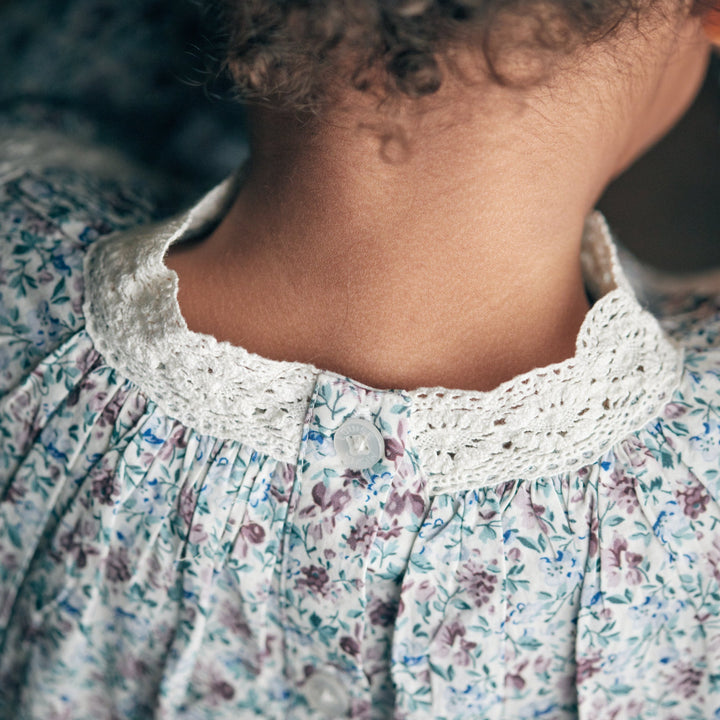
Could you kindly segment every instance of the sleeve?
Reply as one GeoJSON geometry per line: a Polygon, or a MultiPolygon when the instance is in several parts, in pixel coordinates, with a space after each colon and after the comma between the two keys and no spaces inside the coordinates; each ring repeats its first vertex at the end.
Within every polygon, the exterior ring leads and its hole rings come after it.
{"type": "Polygon", "coordinates": [[[44,358],[85,325],[82,314],[83,292],[83,266],[86,247],[98,237],[145,222],[153,218],[152,190],[140,181],[140,173],[134,173],[108,150],[70,138],[55,130],[28,130],[17,128],[3,132],[0,144],[0,398],[11,389],[44,358]]]}

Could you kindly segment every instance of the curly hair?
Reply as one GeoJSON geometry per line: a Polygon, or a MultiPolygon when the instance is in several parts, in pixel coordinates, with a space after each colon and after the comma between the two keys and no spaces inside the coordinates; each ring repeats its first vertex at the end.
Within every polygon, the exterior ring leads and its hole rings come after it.
{"type": "Polygon", "coordinates": [[[503,68],[502,58],[508,44],[520,43],[524,49],[567,53],[611,35],[630,16],[637,15],[653,4],[651,0],[221,0],[227,32],[226,66],[233,78],[240,97],[246,100],[265,100],[290,108],[316,111],[330,98],[339,78],[350,81],[356,89],[368,90],[381,68],[385,94],[417,98],[435,93],[442,84],[444,71],[441,59],[455,41],[470,40],[483,51],[490,76],[499,83],[508,84],[514,81],[503,68]],[[524,32],[521,38],[514,37],[512,29],[522,17],[524,32]]]}

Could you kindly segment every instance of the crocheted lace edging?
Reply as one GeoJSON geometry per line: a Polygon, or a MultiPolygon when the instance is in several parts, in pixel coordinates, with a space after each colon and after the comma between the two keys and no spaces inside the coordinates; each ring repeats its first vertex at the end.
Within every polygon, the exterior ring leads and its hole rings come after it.
{"type": "MultiPolygon", "coordinates": [[[[532,479],[573,471],[597,459],[620,440],[649,422],[669,399],[681,377],[683,353],[662,330],[656,318],[641,308],[623,273],[605,220],[597,213],[589,217],[583,241],[582,260],[586,283],[597,300],[587,315],[578,336],[574,358],[525,373],[488,392],[455,391],[444,388],[425,388],[399,393],[411,402],[411,441],[433,493],[488,486],[510,479],[532,479]]],[[[216,188],[188,213],[172,221],[105,238],[92,247],[86,259],[86,328],[105,361],[134,383],[167,414],[201,432],[246,443],[282,461],[295,462],[308,403],[320,375],[333,376],[307,364],[270,360],[188,329],[177,303],[177,277],[162,262],[169,245],[197,234],[218,221],[235,191],[237,177],[216,188]]]]}

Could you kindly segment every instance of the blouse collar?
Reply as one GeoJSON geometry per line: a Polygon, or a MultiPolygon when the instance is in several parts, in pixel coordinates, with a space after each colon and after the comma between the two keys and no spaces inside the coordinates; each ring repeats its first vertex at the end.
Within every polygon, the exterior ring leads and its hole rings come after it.
{"type": "MultiPolygon", "coordinates": [[[[419,461],[434,493],[489,486],[508,480],[529,480],[571,472],[598,459],[612,446],[653,419],[675,390],[682,370],[683,351],[663,332],[656,318],[641,307],[621,267],[616,249],[603,217],[595,212],[587,220],[580,254],[587,289],[596,300],[581,326],[573,358],[522,374],[485,393],[429,387],[408,391],[379,391],[400,394],[411,406],[411,436],[419,461]]],[[[107,363],[134,383],[167,414],[203,433],[248,444],[259,451],[293,464],[297,458],[307,406],[320,375],[334,376],[309,364],[270,360],[209,336],[189,331],[177,302],[178,278],[163,262],[169,245],[203,233],[219,221],[235,195],[238,179],[233,177],[212,190],[188,212],[164,222],[108,236],[92,246],[85,261],[85,314],[87,331],[107,363]]]]}

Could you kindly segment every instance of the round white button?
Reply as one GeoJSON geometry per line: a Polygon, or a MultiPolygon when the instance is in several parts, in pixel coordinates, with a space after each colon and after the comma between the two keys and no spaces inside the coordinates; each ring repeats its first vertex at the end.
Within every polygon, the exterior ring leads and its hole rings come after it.
{"type": "Polygon", "coordinates": [[[304,693],[309,706],[327,718],[336,719],[347,715],[350,708],[350,699],[348,694],[341,682],[335,675],[321,671],[317,671],[309,677],[304,686],[304,693]]]}
{"type": "Polygon", "coordinates": [[[361,418],[347,420],[334,434],[334,443],[337,454],[345,465],[352,470],[363,470],[371,467],[384,456],[384,439],[373,423],[361,418]]]}

